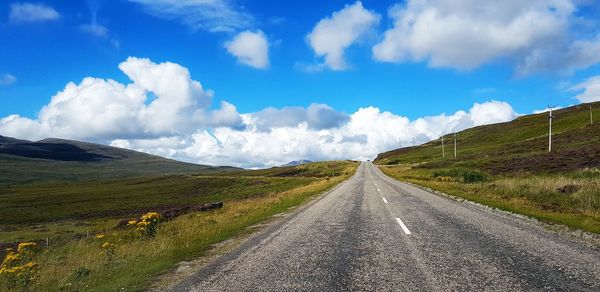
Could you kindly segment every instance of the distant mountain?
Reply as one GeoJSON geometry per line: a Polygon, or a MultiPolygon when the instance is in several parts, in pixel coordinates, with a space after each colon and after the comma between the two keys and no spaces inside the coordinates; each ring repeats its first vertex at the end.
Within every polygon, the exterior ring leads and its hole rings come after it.
{"type": "Polygon", "coordinates": [[[228,171],[241,169],[232,167],[218,167],[181,162],[157,156],[121,148],[85,142],[51,138],[35,142],[0,136],[0,186],[24,183],[56,181],[71,181],[118,178],[150,175],[187,174],[228,171]]]}
{"type": "Polygon", "coordinates": [[[309,163],[313,162],[309,160],[298,160],[296,161],[292,161],[286,164],[282,165],[282,167],[289,166],[296,166],[308,163],[309,163]]]}
{"type": "Polygon", "coordinates": [[[21,143],[25,143],[29,142],[29,141],[17,139],[9,137],[1,136],[0,134],[0,144],[6,144],[21,143]]]}

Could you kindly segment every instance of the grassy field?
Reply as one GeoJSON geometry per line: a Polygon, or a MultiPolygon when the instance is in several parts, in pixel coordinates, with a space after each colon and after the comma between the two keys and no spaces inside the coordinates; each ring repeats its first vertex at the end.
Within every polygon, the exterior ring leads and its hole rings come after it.
{"type": "Polygon", "coordinates": [[[0,207],[8,212],[1,220],[3,241],[18,241],[49,238],[50,247],[36,256],[35,261],[39,266],[34,281],[28,285],[28,289],[49,291],[58,290],[89,290],[93,291],[136,290],[144,288],[153,278],[181,261],[190,260],[204,254],[211,245],[246,231],[248,227],[299,204],[334,186],[354,173],[358,162],[324,162],[291,167],[206,176],[171,176],[82,183],[55,184],[40,184],[28,187],[22,186],[3,189],[0,195],[0,207]],[[156,236],[151,238],[138,236],[133,228],[117,229],[113,228],[119,219],[135,218],[148,211],[159,211],[163,208],[223,200],[224,208],[207,212],[194,212],[160,224],[156,236]]]}
{"type": "MultiPolygon", "coordinates": [[[[590,125],[589,103],[559,110],[552,113],[556,118],[553,123],[553,148],[550,154],[547,149],[548,137],[548,122],[547,113],[519,117],[511,122],[477,127],[457,133],[457,158],[454,157],[454,141],[452,133],[444,137],[446,157],[442,157],[441,139],[421,145],[394,150],[380,154],[374,162],[381,165],[381,169],[387,174],[400,180],[407,181],[477,202],[537,218],[546,222],[557,223],[600,234],[600,120],[590,125]]],[[[594,117],[600,117],[600,103],[592,103],[594,117]]]]}

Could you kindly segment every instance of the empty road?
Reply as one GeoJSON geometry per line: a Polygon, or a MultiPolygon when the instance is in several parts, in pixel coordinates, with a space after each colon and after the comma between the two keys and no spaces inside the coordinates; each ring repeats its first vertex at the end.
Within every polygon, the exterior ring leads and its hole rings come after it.
{"type": "Polygon", "coordinates": [[[394,180],[386,176],[371,163],[366,162],[361,164],[354,176],[329,193],[255,235],[236,249],[172,288],[175,291],[423,291],[482,290],[507,291],[538,290],[551,291],[600,291],[600,251],[596,248],[548,231],[536,223],[477,205],[451,200],[394,180]]]}

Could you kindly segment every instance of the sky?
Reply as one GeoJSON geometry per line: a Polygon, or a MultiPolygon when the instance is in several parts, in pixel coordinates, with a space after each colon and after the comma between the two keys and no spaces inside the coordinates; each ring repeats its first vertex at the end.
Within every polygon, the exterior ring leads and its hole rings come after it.
{"type": "Polygon", "coordinates": [[[8,1],[0,2],[0,135],[32,140],[54,137],[82,140],[132,149],[188,162],[256,168],[280,165],[293,160],[371,159],[382,151],[426,142],[473,126],[507,121],[551,106],[566,106],[600,99],[600,4],[592,0],[505,0],[312,1],[172,0],[8,1]]]}

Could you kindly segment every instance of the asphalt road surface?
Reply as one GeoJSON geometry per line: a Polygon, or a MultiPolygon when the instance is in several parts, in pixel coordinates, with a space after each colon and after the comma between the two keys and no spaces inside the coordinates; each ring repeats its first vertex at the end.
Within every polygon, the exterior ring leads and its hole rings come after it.
{"type": "Polygon", "coordinates": [[[595,247],[546,230],[540,224],[473,204],[451,200],[389,178],[369,162],[361,164],[354,176],[324,196],[257,234],[231,253],[225,255],[174,287],[174,291],[454,291],[458,290],[527,291],[600,291],[600,251],[595,247]]]}

